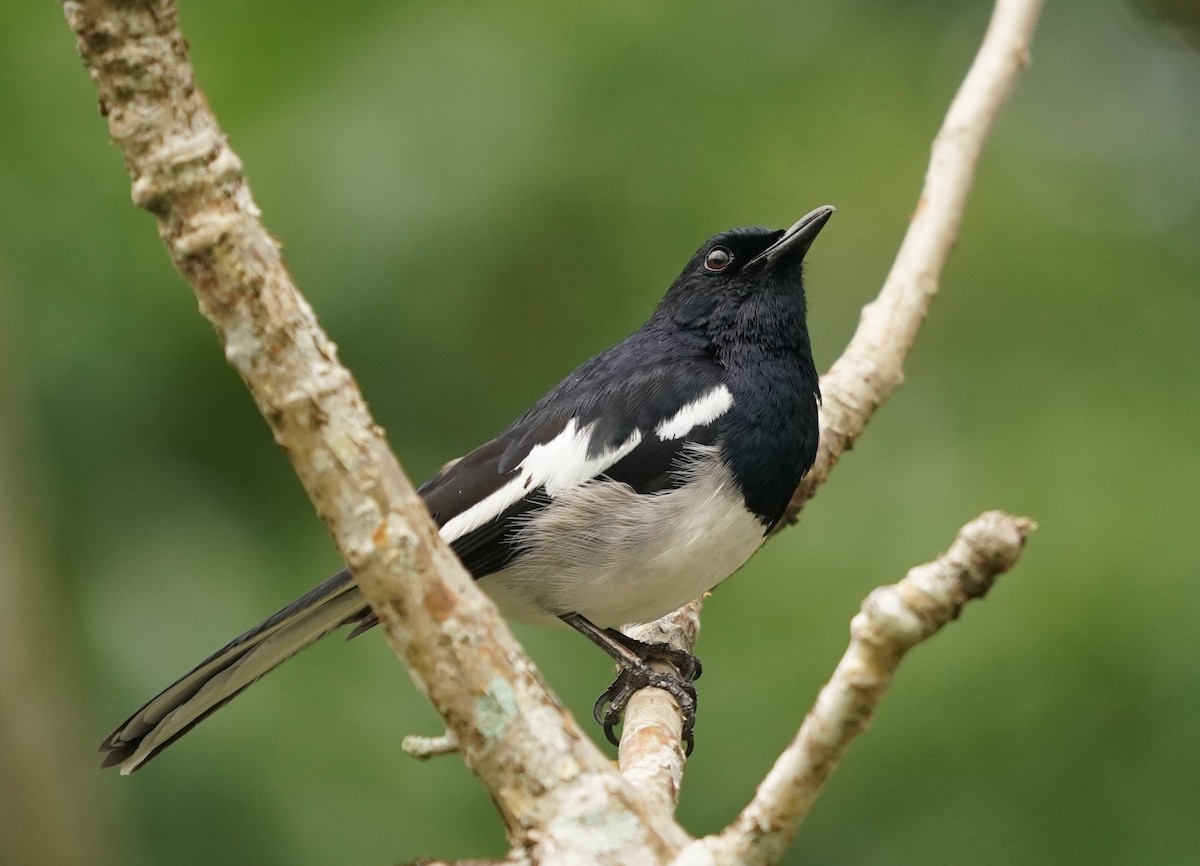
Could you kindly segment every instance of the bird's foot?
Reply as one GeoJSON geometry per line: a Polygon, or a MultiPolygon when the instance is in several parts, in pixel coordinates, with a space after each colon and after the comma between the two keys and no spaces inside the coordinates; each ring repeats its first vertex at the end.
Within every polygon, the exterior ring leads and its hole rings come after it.
{"type": "Polygon", "coordinates": [[[643,643],[638,654],[641,659],[646,662],[662,661],[668,663],[679,672],[679,677],[688,682],[694,682],[701,677],[703,668],[699,658],[688,651],[675,649],[664,643],[643,643]]]}
{"type": "Polygon", "coordinates": [[[675,649],[664,643],[648,643],[632,638],[613,628],[600,628],[578,613],[559,614],[563,621],[601,648],[618,663],[619,673],[611,685],[597,700],[593,709],[594,718],[603,728],[610,743],[620,745],[613,729],[620,723],[629,700],[640,689],[648,686],[662,689],[672,696],[679,707],[683,721],[681,736],[686,748],[685,754],[690,755],[694,746],[693,734],[697,701],[696,691],[692,683],[700,677],[702,670],[701,662],[689,652],[675,649]],[[667,662],[677,673],[664,673],[650,666],[654,662],[667,662]]]}
{"type": "Polygon", "coordinates": [[[644,662],[662,661],[669,664],[678,671],[681,678],[689,682],[693,682],[699,679],[702,673],[702,665],[698,657],[687,651],[675,649],[668,644],[659,642],[651,643],[640,641],[614,629],[606,629],[605,632],[613,639],[629,650],[644,662]]]}
{"type": "Polygon", "coordinates": [[[656,670],[644,661],[633,663],[622,667],[612,684],[598,698],[593,709],[594,717],[604,730],[607,739],[614,745],[620,745],[613,729],[622,721],[624,712],[633,694],[644,687],[654,687],[664,690],[675,699],[683,719],[681,738],[685,746],[685,755],[690,755],[694,747],[694,731],[697,702],[697,694],[693,682],[700,675],[701,667],[695,656],[658,644],[645,644],[660,651],[651,655],[651,659],[669,661],[681,671],[678,675],[656,670]]]}

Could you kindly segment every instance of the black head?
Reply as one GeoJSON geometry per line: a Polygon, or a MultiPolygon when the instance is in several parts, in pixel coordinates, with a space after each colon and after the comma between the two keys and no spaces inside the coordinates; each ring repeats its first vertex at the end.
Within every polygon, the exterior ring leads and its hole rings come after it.
{"type": "Polygon", "coordinates": [[[835,207],[827,205],[813,210],[786,230],[771,230],[760,227],[738,228],[715,235],[699,248],[677,278],[660,305],[657,313],[686,328],[724,327],[736,309],[764,295],[789,296],[803,307],[802,263],[810,246],[835,211],[835,207]]]}

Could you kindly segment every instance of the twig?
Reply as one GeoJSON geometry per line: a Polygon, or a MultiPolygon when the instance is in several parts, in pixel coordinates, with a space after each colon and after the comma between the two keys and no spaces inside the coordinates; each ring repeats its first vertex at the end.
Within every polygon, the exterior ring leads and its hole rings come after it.
{"type": "Polygon", "coordinates": [[[777,862],[802,822],[822,786],[855,736],[864,731],[905,653],[958,617],[967,601],[984,596],[998,576],[1015,565],[1027,536],[1036,528],[1031,520],[989,511],[962,528],[950,549],[932,562],[911,569],[900,583],[872,591],[851,623],[851,644],[799,731],[736,820],[720,834],[693,844],[708,850],[716,864],[760,866],[777,862]]]}
{"type": "Polygon", "coordinates": [[[404,737],[401,744],[401,748],[406,754],[419,760],[427,760],[431,758],[456,753],[461,750],[456,736],[449,729],[441,735],[433,736],[409,735],[404,737]]]}

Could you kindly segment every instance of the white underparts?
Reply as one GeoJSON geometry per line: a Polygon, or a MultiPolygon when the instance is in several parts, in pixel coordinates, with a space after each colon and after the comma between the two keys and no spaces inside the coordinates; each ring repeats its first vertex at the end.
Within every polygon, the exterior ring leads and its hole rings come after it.
{"type": "Polygon", "coordinates": [[[597,479],[562,492],[548,508],[534,513],[516,536],[522,551],[508,568],[480,579],[480,587],[489,593],[507,616],[534,622],[550,622],[560,613],[576,611],[602,627],[651,621],[704,594],[741,566],[764,541],[764,525],[746,507],[729,469],[720,460],[715,447],[691,447],[689,481],[680,488],[649,495],[637,494],[628,485],[597,479]]]}

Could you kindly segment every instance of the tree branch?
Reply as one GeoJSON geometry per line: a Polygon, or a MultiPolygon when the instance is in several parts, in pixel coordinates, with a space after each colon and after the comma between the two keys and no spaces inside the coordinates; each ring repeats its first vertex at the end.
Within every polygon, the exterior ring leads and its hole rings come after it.
{"type": "Polygon", "coordinates": [[[875,412],[903,384],[903,363],[937,293],[942,268],[957,239],[977,163],[999,112],[1029,59],[1029,47],[1043,0],[997,0],[982,46],[955,97],[932,146],[931,157],[914,216],[891,269],[877,298],[864,308],[850,344],[821,381],[822,395],[820,445],[817,460],[792,499],[787,516],[789,523],[823,483],[843,453],[851,447],[875,412]]]}
{"type": "MultiPolygon", "coordinates": [[[[618,760],[620,772],[651,808],[669,815],[673,813],[678,800],[685,758],[681,747],[682,717],[674,700],[666,691],[647,687],[635,694],[628,705],[620,743],[618,760]]],[[[649,643],[663,643],[678,649],[691,650],[699,633],[702,600],[695,600],[672,614],[653,623],[626,627],[625,632],[636,639],[649,643]]]]}
{"type": "Polygon", "coordinates": [[[1030,520],[995,511],[985,513],[962,528],[950,549],[932,562],[911,569],[899,584],[874,589],[851,624],[851,642],[829,682],[824,687],[799,732],[760,785],[753,799],[721,834],[693,843],[707,850],[717,865],[760,866],[777,862],[798,829],[826,779],[832,772],[855,736],[864,731],[905,654],[959,616],[967,601],[985,596],[998,576],[1014,566],[1027,537],[1037,526],[1030,520]]]}
{"type": "Polygon", "coordinates": [[[133,201],[151,212],[176,267],[196,292],[201,311],[217,329],[228,360],[241,375],[382,624],[389,641],[460,742],[466,761],[497,801],[514,847],[536,844],[547,851],[573,848],[596,862],[616,862],[609,828],[622,839],[621,862],[665,859],[688,838],[674,822],[646,809],[550,692],[490,601],[478,590],[439,533],[369,413],[360,392],[286,270],[274,240],[265,230],[236,156],[196,87],[173,0],[64,0],[63,9],[99,95],[100,107],[131,176],[133,201]]]}

